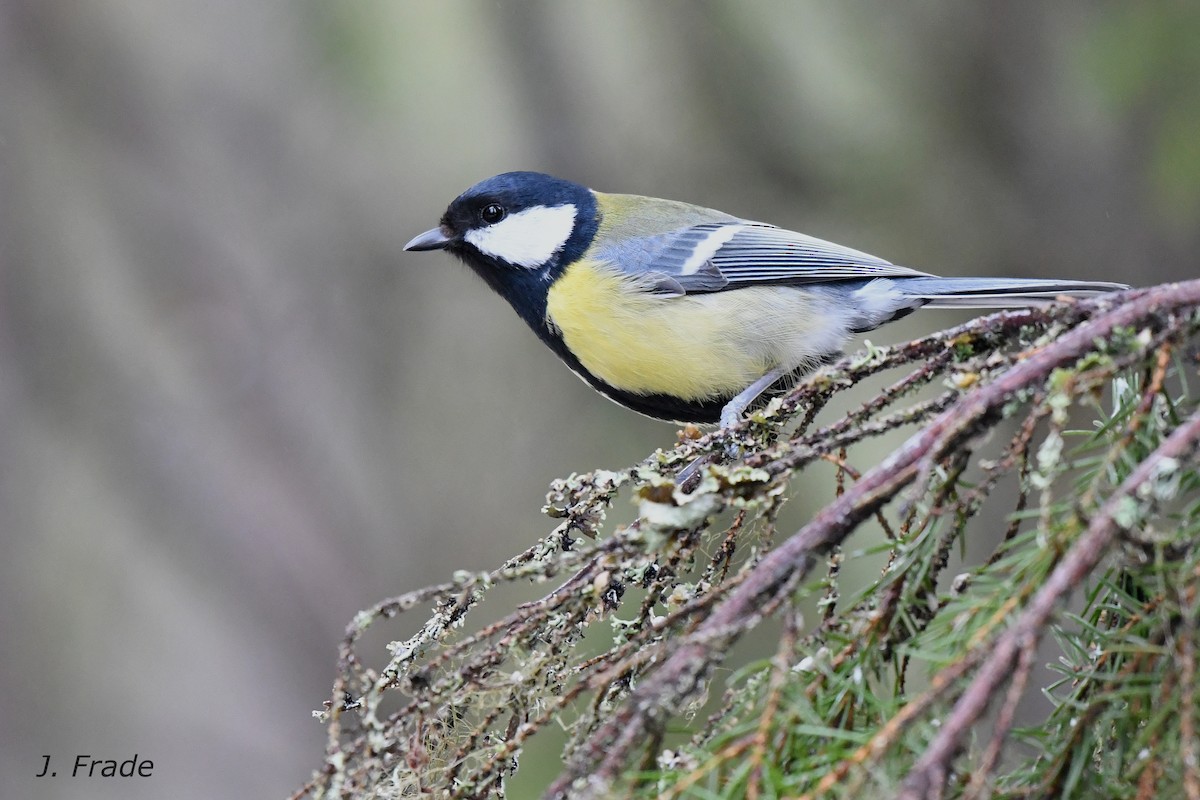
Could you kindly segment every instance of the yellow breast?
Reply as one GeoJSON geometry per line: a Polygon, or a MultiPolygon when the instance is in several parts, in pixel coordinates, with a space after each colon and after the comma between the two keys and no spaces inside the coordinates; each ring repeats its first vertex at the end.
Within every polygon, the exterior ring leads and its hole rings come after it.
{"type": "Polygon", "coordinates": [[[642,394],[658,393],[693,400],[732,396],[776,366],[795,367],[820,354],[811,339],[811,298],[807,292],[776,287],[754,287],[716,293],[665,297],[645,291],[635,279],[606,264],[584,259],[571,265],[548,290],[547,318],[587,371],[616,388],[642,394]]]}

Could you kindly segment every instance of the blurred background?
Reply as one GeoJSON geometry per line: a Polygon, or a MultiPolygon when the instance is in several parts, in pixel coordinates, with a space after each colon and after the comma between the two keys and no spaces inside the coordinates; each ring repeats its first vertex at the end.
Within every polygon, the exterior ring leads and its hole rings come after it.
{"type": "MultiPolygon", "coordinates": [[[[0,29],[0,797],[284,797],[322,761],[324,729],[309,714],[328,697],[338,639],[357,609],[467,569],[491,568],[553,528],[538,512],[550,479],[598,467],[620,468],[675,440],[674,428],[623,411],[588,390],[468,271],[442,254],[403,254],[403,242],[435,224],[446,203],[474,181],[511,168],[549,171],[602,189],[673,197],[788,226],[932,272],[1161,282],[1200,274],[1200,4],[995,0],[980,2],[515,2],[2,0],[0,29]],[[154,760],[153,779],[73,779],[63,776],[76,754],[154,760]],[[33,779],[50,753],[61,777],[33,779]]],[[[899,341],[961,319],[933,311],[873,335],[876,342],[899,341]]]]}

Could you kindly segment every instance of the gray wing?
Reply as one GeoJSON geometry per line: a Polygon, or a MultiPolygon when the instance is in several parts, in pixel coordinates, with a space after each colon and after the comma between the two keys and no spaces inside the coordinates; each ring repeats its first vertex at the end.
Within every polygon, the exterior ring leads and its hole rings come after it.
{"type": "Polygon", "coordinates": [[[762,223],[733,221],[706,223],[667,233],[636,238],[597,249],[596,256],[619,265],[627,272],[645,277],[649,287],[662,294],[676,294],[710,292],[753,285],[772,284],[798,285],[843,280],[868,280],[880,277],[929,277],[927,273],[896,265],[874,256],[830,242],[762,223]]]}

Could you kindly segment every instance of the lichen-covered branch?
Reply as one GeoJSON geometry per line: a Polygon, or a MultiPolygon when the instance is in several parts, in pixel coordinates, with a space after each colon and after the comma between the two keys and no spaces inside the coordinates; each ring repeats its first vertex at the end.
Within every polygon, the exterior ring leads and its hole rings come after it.
{"type": "Polygon", "coordinates": [[[555,482],[544,510],[558,525],[529,549],[490,572],[458,574],[451,582],[390,600],[358,616],[343,642],[333,696],[320,715],[328,726],[328,760],[296,797],[502,797],[520,763],[536,754],[552,728],[566,730],[565,768],[544,794],[549,797],[832,797],[879,796],[1106,796],[1116,780],[1193,793],[1197,778],[1195,689],[1173,679],[1131,697],[1131,678],[1165,673],[1194,676],[1197,593],[1200,589],[1200,483],[1194,450],[1200,429],[1194,383],[1200,322],[1200,280],[1068,304],[995,314],[901,346],[867,349],[821,371],[732,430],[682,436],[680,444],[624,471],[595,472],[555,482]],[[433,610],[417,634],[391,645],[391,659],[360,651],[363,632],[424,604],[433,610]],[[797,533],[779,537],[779,511],[802,477],[805,495],[828,491],[829,500],[797,533]],[[485,615],[479,602],[500,584],[531,581],[547,585],[541,600],[485,615]],[[750,661],[735,645],[750,630],[779,618],[785,631],[772,656],[750,661]],[[869,552],[885,558],[878,578],[854,584],[846,568],[869,552]],[[907,440],[868,469],[873,438],[907,430],[907,440]],[[1022,699],[1036,691],[1055,698],[1055,709],[1039,721],[1027,718],[1022,699]],[[606,510],[626,496],[639,506],[636,522],[609,527],[606,510]],[[1049,636],[1062,651],[1050,683],[1034,655],[1049,636]],[[1022,759],[1000,757],[1016,739],[1035,755],[1022,759]],[[809,475],[829,463],[837,475],[823,485],[809,475]],[[845,401],[848,390],[875,383],[865,400],[845,401]],[[997,725],[981,731],[982,713],[998,707],[997,725]],[[722,691],[717,665],[738,668],[722,691]],[[1087,759],[1098,746],[1113,755],[1101,765],[1087,759]],[[804,623],[808,605],[820,607],[819,625],[804,623]],[[1143,734],[1149,715],[1158,715],[1155,738],[1143,734]],[[1081,603],[1072,615],[1063,612],[1068,596],[1081,603]],[[688,481],[677,476],[700,458],[688,481]],[[879,539],[862,529],[876,520],[879,539]]]}

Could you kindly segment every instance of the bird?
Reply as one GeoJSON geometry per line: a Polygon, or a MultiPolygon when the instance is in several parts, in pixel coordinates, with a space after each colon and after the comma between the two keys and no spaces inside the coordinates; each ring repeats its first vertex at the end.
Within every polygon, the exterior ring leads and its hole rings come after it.
{"type": "Polygon", "coordinates": [[[411,239],[405,251],[445,250],[462,261],[510,304],[531,329],[574,373],[605,397],[646,416],[676,423],[735,425],[749,408],[780,391],[804,373],[839,356],[848,340],[924,307],[1003,308],[1048,304],[1060,296],[1085,297],[1129,288],[1114,282],[1020,278],[939,277],[805,234],[688,203],[628,194],[603,193],[544,173],[515,170],[477,182],[451,202],[436,227],[411,239]]]}

